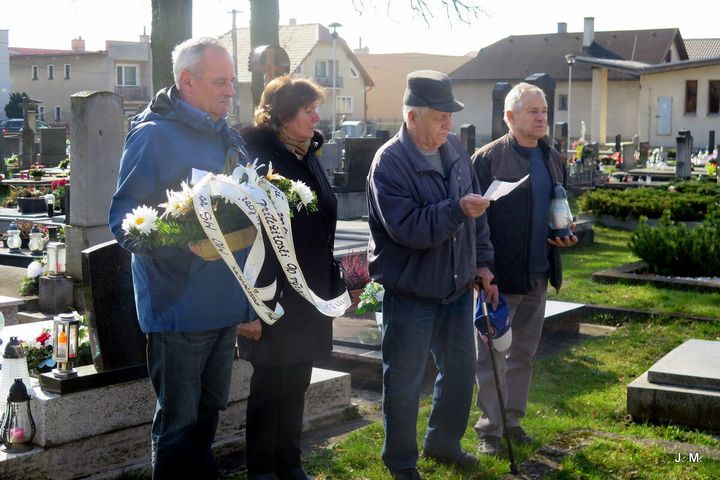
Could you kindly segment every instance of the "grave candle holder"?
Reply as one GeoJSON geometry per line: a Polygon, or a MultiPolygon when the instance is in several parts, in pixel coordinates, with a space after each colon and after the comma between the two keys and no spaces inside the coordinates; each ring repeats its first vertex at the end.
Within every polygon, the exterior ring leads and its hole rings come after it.
{"type": "Polygon", "coordinates": [[[567,198],[566,191],[562,185],[558,184],[553,188],[553,199],[551,200],[549,225],[550,229],[549,238],[561,237],[571,237],[573,235],[569,228],[573,221],[572,213],[567,198]]]}
{"type": "Polygon", "coordinates": [[[38,257],[43,255],[44,245],[44,241],[42,237],[42,233],[36,225],[33,226],[29,234],[29,238],[28,247],[31,251],[31,255],[38,257]]]}
{"type": "Polygon", "coordinates": [[[48,263],[47,262],[48,270],[48,275],[53,276],[66,276],[66,245],[61,242],[50,242],[47,247],[48,263]]]}
{"type": "Polygon", "coordinates": [[[64,313],[55,317],[53,323],[53,356],[58,367],[52,371],[53,375],[57,378],[68,378],[77,376],[77,372],[73,367],[73,361],[77,358],[79,337],[79,328],[80,322],[75,317],[74,313],[64,313]]]}
{"type": "Polygon", "coordinates": [[[30,407],[30,397],[26,387],[21,378],[17,378],[11,387],[7,398],[7,402],[0,431],[0,437],[5,445],[2,449],[8,453],[20,453],[30,451],[33,447],[32,440],[35,434],[35,426],[30,407]]]}
{"type": "Polygon", "coordinates": [[[22,241],[20,237],[20,231],[16,222],[12,221],[9,226],[7,232],[8,237],[6,241],[9,249],[9,253],[17,254],[21,253],[20,246],[21,248],[22,241]]]}

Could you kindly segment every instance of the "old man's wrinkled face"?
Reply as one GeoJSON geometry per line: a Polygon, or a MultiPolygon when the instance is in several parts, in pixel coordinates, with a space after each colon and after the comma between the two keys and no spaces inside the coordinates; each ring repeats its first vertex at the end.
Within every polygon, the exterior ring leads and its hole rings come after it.
{"type": "Polygon", "coordinates": [[[408,114],[408,129],[415,144],[421,149],[427,151],[435,151],[445,143],[453,125],[451,112],[443,112],[427,108],[426,109],[414,110],[408,114]]]}

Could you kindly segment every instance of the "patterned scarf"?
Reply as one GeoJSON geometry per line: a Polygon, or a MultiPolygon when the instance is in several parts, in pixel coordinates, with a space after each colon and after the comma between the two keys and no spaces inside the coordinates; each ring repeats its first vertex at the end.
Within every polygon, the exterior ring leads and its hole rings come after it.
{"type": "Polygon", "coordinates": [[[311,138],[303,141],[298,141],[291,139],[285,135],[282,131],[277,131],[277,134],[280,141],[285,145],[287,149],[293,153],[300,159],[304,158],[307,153],[311,143],[311,138]]]}

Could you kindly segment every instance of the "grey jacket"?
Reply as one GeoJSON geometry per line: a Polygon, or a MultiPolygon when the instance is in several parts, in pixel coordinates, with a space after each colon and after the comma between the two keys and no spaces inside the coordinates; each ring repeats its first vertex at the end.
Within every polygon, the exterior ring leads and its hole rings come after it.
{"type": "MultiPolygon", "coordinates": [[[[493,202],[486,214],[490,230],[491,241],[495,247],[495,273],[500,293],[526,294],[531,288],[528,266],[528,256],[530,241],[529,235],[531,223],[531,183],[526,181],[508,195],[493,202]]],[[[495,179],[514,182],[530,173],[529,159],[524,157],[515,146],[516,142],[512,134],[508,134],[484,146],[473,155],[473,167],[483,192],[495,179]]],[[[543,157],[554,184],[565,183],[564,168],[558,152],[541,140],[539,144],[543,152],[543,157]]],[[[562,267],[558,248],[548,244],[548,257],[550,265],[549,281],[552,286],[559,290],[562,282],[562,267]]]]}
{"type": "Polygon", "coordinates": [[[477,267],[491,267],[494,255],[485,215],[476,220],[465,216],[457,202],[467,194],[480,192],[480,187],[471,167],[470,157],[452,133],[440,148],[440,153],[448,172],[446,181],[432,168],[423,154],[416,148],[403,124],[402,130],[378,150],[370,169],[367,185],[370,237],[368,257],[370,276],[387,288],[404,294],[442,302],[451,301],[465,293],[474,280],[477,267]]]}

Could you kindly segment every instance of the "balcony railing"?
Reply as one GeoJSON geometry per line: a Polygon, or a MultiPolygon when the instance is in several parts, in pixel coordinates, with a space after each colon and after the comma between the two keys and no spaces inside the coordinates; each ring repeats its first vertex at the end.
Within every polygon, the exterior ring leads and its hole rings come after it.
{"type": "Polygon", "coordinates": [[[115,86],[115,92],[126,100],[150,100],[146,87],[138,86],[115,86]]]}
{"type": "MultiPolygon", "coordinates": [[[[326,77],[316,77],[316,80],[318,83],[320,85],[327,88],[333,88],[333,79],[330,75],[326,77]]],[[[339,76],[335,76],[335,88],[343,88],[343,77],[339,76]]]]}

